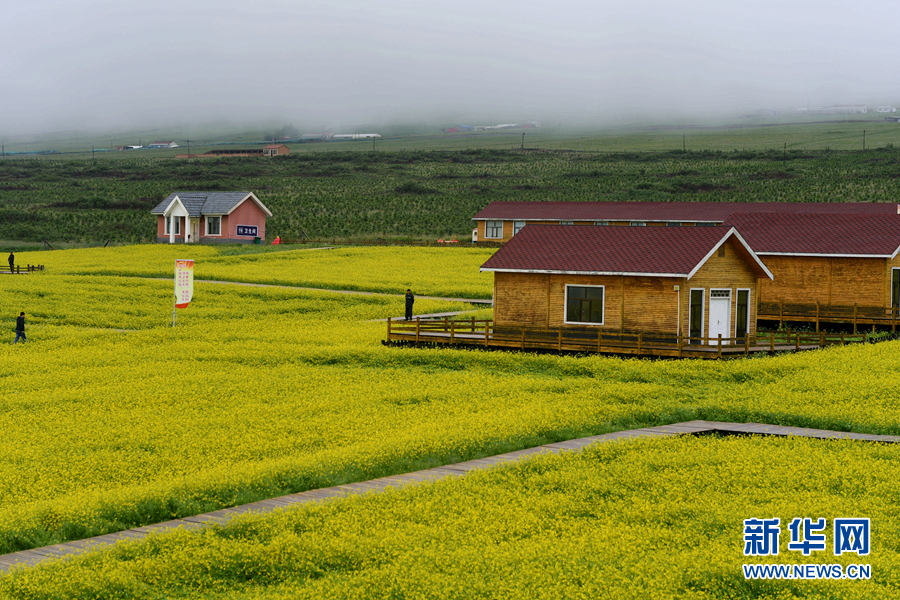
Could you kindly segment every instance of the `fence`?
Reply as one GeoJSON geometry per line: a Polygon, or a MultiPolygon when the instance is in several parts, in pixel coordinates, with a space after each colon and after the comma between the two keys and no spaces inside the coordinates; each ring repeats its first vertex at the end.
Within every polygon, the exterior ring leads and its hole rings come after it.
{"type": "Polygon", "coordinates": [[[812,333],[785,331],[762,333],[755,336],[733,337],[696,337],[650,332],[623,332],[598,329],[561,327],[557,328],[494,326],[493,320],[452,320],[446,318],[437,321],[417,320],[413,322],[387,320],[387,342],[403,342],[416,344],[494,347],[525,350],[546,350],[655,356],[719,358],[739,354],[747,355],[758,352],[792,351],[819,348],[829,345],[862,342],[866,338],[862,335],[812,333]]]}
{"type": "Polygon", "coordinates": [[[762,303],[758,306],[757,319],[768,320],[778,320],[782,328],[786,321],[804,322],[815,323],[816,333],[820,328],[820,323],[837,323],[852,324],[855,334],[859,325],[872,325],[874,331],[875,325],[890,326],[893,333],[897,331],[897,327],[900,323],[900,307],[879,307],[852,305],[854,306],[841,306],[814,304],[762,303]]]}

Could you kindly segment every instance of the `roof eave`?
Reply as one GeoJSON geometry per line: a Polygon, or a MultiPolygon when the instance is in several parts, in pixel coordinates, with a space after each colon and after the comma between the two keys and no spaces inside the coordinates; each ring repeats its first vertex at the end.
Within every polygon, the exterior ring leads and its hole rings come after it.
{"type": "Polygon", "coordinates": [[[559,270],[537,269],[519,269],[489,268],[481,267],[479,272],[512,273],[551,274],[574,275],[611,276],[630,276],[653,277],[662,277],[679,278],[686,277],[686,274],[680,273],[661,273],[639,272],[605,271],[581,271],[559,270]]]}

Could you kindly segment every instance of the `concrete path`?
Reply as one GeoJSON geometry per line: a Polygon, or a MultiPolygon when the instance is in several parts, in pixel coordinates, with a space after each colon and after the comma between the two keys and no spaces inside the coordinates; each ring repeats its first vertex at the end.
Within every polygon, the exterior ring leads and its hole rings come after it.
{"type": "Polygon", "coordinates": [[[468,472],[526,460],[533,455],[546,453],[557,454],[567,451],[578,451],[591,444],[642,437],[669,437],[681,435],[700,435],[707,434],[797,436],[824,439],[845,439],[871,442],[900,443],[900,436],[895,436],[851,433],[754,423],[730,423],[696,420],[676,424],[630,430],[570,440],[415,472],[384,477],[368,481],[312,490],[161,523],[131,529],[116,533],[19,552],[0,556],[0,575],[14,567],[32,566],[47,560],[69,556],[91,549],[125,540],[142,539],[152,532],[161,532],[177,528],[193,529],[214,524],[221,524],[242,513],[265,513],[295,505],[384,490],[449,477],[463,476],[468,472]]]}

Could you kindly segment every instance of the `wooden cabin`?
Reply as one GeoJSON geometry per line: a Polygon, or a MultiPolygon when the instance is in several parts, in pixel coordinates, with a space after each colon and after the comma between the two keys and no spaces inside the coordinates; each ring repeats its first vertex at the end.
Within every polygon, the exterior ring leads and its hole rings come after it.
{"type": "Polygon", "coordinates": [[[265,239],[266,218],[273,215],[252,192],[196,192],[191,191],[172,193],[150,212],[157,216],[157,243],[252,243],[265,239]]]}
{"type": "Polygon", "coordinates": [[[708,226],[721,225],[734,213],[774,212],[780,213],[843,214],[862,214],[885,215],[897,213],[897,205],[884,203],[746,203],[724,202],[493,202],[473,217],[477,232],[473,237],[479,242],[505,243],[528,224],[604,225],[623,226],[708,226]]]}
{"type": "Polygon", "coordinates": [[[494,273],[494,326],[603,328],[613,331],[650,332],[696,338],[744,338],[756,335],[756,303],[760,280],[772,280],[772,274],[734,227],[575,227],[529,224],[490,258],[480,269],[494,273]]]}
{"type": "Polygon", "coordinates": [[[886,309],[900,305],[900,215],[863,215],[759,213],[753,214],[735,213],[726,221],[726,225],[735,227],[765,262],[775,279],[760,281],[760,303],[768,305],[767,311],[774,316],[774,304],[815,305],[822,307],[862,307],[866,309],[886,309]]]}

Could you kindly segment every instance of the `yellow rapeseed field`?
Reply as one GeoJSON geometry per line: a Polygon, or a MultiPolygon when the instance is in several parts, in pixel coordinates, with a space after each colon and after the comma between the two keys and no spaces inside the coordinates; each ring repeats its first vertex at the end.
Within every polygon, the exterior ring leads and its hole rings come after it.
{"type": "Polygon", "coordinates": [[[752,598],[894,599],[900,582],[900,552],[895,500],[900,492],[896,471],[900,447],[855,442],[765,438],[683,438],[600,443],[585,450],[470,474],[466,477],[238,519],[226,526],[164,534],[33,569],[22,569],[0,578],[0,593],[14,599],[203,597],[236,599],[279,598],[541,599],[752,598]],[[741,565],[774,563],[806,565],[869,565],[871,580],[747,580],[741,565]],[[779,555],[745,557],[744,519],[780,518],[779,555]],[[847,553],[835,557],[832,524],[838,518],[870,519],[870,554],[847,553]],[[789,523],[795,518],[826,519],[825,548],[806,555],[790,548],[789,523]]]}
{"type": "Polygon", "coordinates": [[[493,278],[491,273],[479,273],[479,267],[494,253],[494,249],[387,247],[319,249],[302,247],[288,250],[275,247],[194,246],[156,244],[148,245],[16,254],[18,264],[43,264],[54,273],[69,274],[171,277],[174,259],[195,258],[195,279],[222,280],[333,289],[360,290],[387,293],[404,293],[410,286],[416,294],[450,297],[491,298],[493,278]]]}
{"type": "MultiPolygon", "coordinates": [[[[0,297],[7,340],[0,348],[0,553],[95,535],[302,490],[377,477],[591,434],[694,419],[764,422],[863,432],[899,434],[900,355],[898,342],[844,347],[793,355],[720,362],[656,361],[472,351],[382,347],[385,324],[371,320],[403,314],[403,298],[197,282],[192,306],[180,312],[177,328],[167,326],[172,310],[172,282],[113,275],[121,262],[136,270],[120,275],[171,275],[173,258],[186,256],[183,247],[147,246],[44,254],[34,261],[49,265],[43,274],[0,278],[0,297]],[[13,320],[20,310],[27,311],[29,344],[13,345],[13,320]],[[70,262],[53,266],[56,255],[70,262]]],[[[392,265],[412,261],[428,276],[399,286],[423,288],[451,257],[466,257],[464,250],[376,249],[398,255],[367,259],[364,250],[346,255],[363,284],[393,290],[402,280],[392,265]]],[[[292,256],[341,256],[327,250],[248,255],[259,263],[242,265],[265,278],[267,260],[293,262],[292,256]]],[[[471,305],[418,299],[416,313],[464,310],[471,305]]],[[[337,280],[332,266],[301,258],[326,286],[337,280]]],[[[205,260],[233,260],[219,248],[197,247],[197,273],[205,260]]],[[[480,276],[460,267],[459,289],[478,289],[480,276]]],[[[280,262],[273,272],[291,272],[280,262]]]]}

